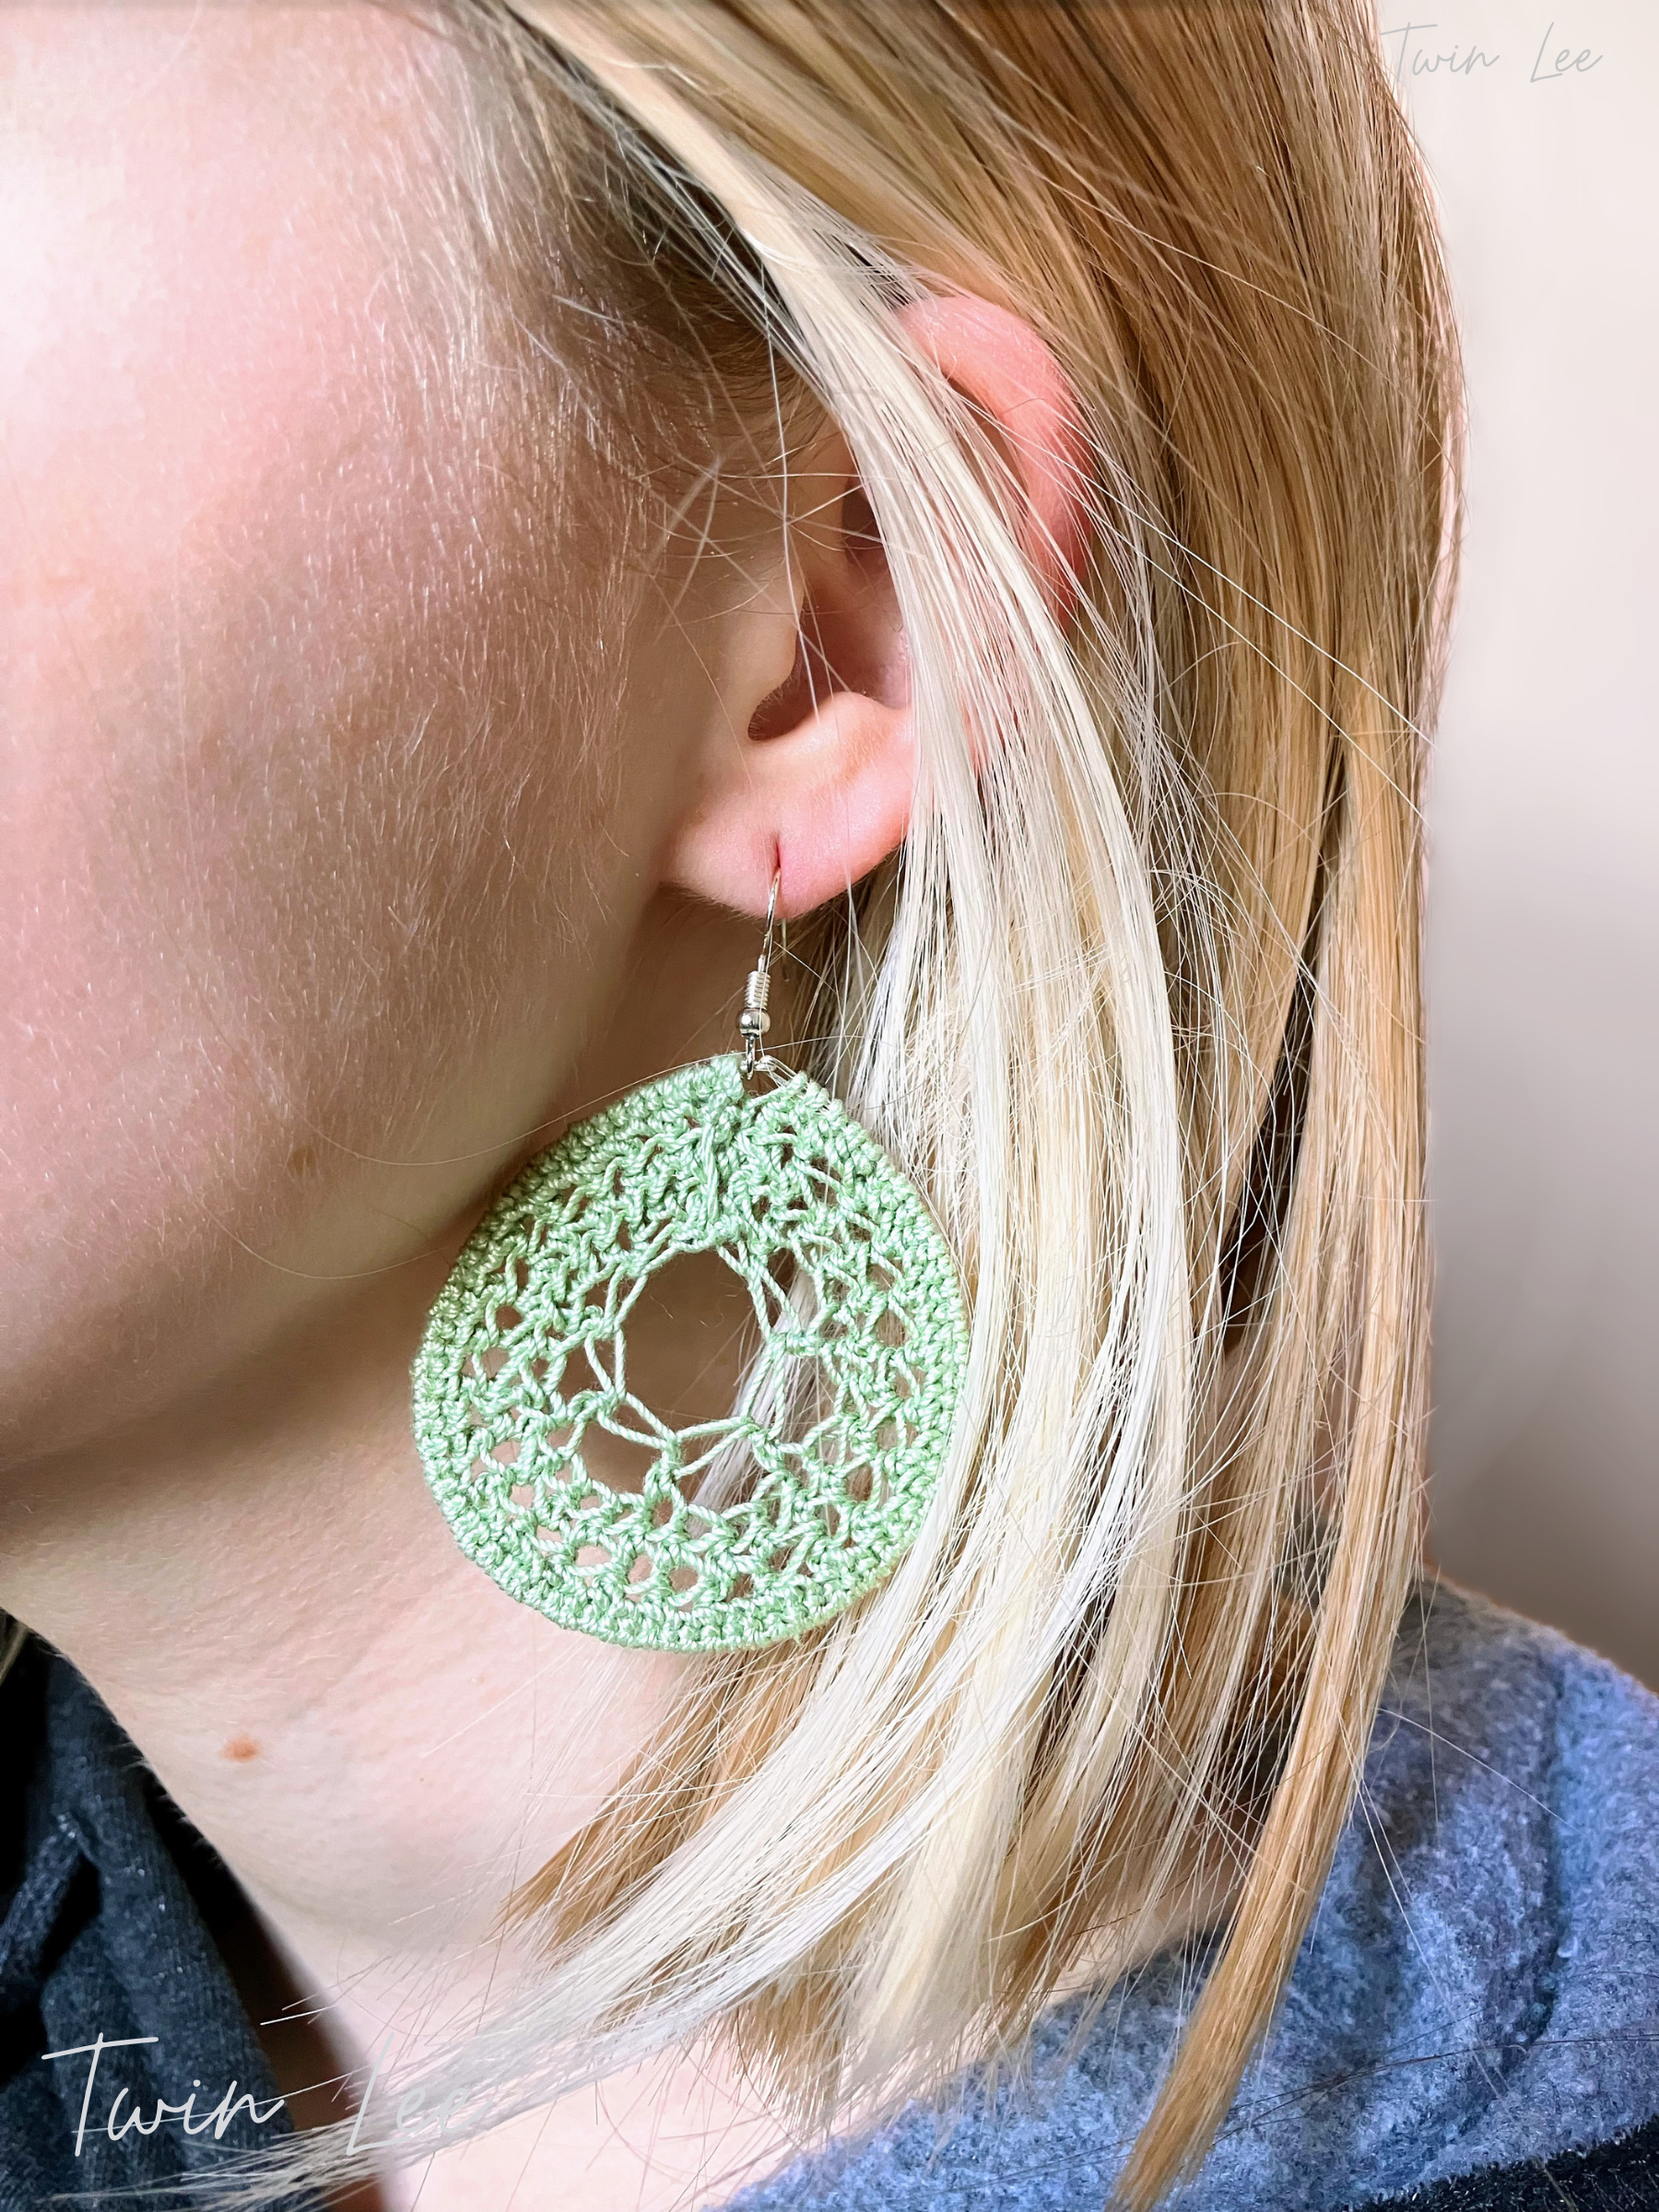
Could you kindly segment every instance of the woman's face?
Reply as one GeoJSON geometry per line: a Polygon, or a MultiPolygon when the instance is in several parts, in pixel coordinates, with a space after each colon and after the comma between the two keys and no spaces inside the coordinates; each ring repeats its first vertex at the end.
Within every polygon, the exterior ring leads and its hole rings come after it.
{"type": "Polygon", "coordinates": [[[0,917],[7,1051],[0,1099],[6,1449],[57,1449],[171,1402],[310,1307],[406,1258],[456,1215],[547,1112],[618,945],[670,756],[616,780],[574,677],[604,643],[559,458],[504,447],[490,380],[502,352],[457,276],[465,228],[449,200],[459,70],[439,39],[371,5],[65,6],[0,10],[0,419],[4,419],[0,917]]]}

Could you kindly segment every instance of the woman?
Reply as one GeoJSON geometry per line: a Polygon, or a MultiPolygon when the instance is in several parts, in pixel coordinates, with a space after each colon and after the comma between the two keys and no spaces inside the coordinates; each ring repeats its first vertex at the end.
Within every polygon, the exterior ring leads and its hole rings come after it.
{"type": "Polygon", "coordinates": [[[1654,1705],[1588,1653],[1417,1577],[1424,1327],[1416,790],[1445,618],[1455,496],[1453,347],[1426,194],[1357,7],[607,0],[6,11],[8,984],[5,1605],[30,1632],[9,1676],[4,2203],[152,2183],[203,2203],[410,2207],[1098,2204],[1338,2206],[1473,2172],[1444,2203],[1517,2203],[1527,2174],[1643,2173],[1659,2086],[1653,2001],[1654,1705]],[[740,1187],[745,1233],[708,1226],[740,1187]]]}

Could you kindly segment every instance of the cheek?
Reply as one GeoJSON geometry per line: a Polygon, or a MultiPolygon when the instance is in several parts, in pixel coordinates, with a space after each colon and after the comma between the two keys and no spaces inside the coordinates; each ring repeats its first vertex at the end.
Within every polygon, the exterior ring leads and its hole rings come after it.
{"type": "MultiPolygon", "coordinates": [[[[0,972],[9,1029],[0,1170],[9,1266],[0,1298],[13,1440],[53,1443],[89,1361],[139,1394],[167,1392],[170,1343],[211,1364],[271,1289],[261,1264],[310,1208],[341,1216],[340,1273],[385,1262],[388,1195],[364,1161],[478,1153],[531,1121],[559,1025],[529,1053],[515,1031],[512,947],[537,941],[565,964],[575,1020],[598,912],[580,863],[594,841],[596,793],[575,782],[548,807],[527,728],[493,637],[493,606],[514,594],[465,407],[446,418],[413,331],[436,310],[353,207],[367,165],[344,158],[376,118],[330,115],[318,96],[351,55],[260,42],[259,9],[205,12],[226,30],[173,45],[116,10],[100,16],[97,74],[53,43],[53,8],[0,22],[9,112],[0,121],[0,394],[7,468],[1,492],[0,972]],[[171,91],[148,106],[131,94],[153,72],[171,91]],[[44,135],[36,119],[68,112],[76,127],[44,135]]],[[[354,10],[274,10],[310,20],[304,37],[368,41],[347,81],[402,82],[354,10]]],[[[399,1237],[418,1236],[466,1195],[441,1172],[394,1194],[399,1237]]]]}

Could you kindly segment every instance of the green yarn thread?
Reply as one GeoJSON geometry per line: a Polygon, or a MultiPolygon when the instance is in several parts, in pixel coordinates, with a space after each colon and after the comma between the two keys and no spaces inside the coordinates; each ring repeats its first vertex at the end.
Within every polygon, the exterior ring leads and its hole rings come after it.
{"type": "Polygon", "coordinates": [[[414,1429],[430,1486],[464,1551],[514,1596],[562,1625],[620,1644],[682,1651],[757,1647],[790,1638],[841,1611],[884,1578],[916,1535],[951,1436],[968,1345],[962,1292],[952,1256],[921,1195],[831,1094],[799,1072],[753,1096],[735,1053],[684,1066],[577,1125],[521,1174],[475,1232],[432,1311],[414,1371],[414,1429]],[[747,1284],[761,1345],[733,1414],[677,1431],[627,1389],[626,1319],[649,1277],[676,1257],[713,1251],[747,1284]],[[640,1495],[606,1488],[583,1464],[582,1439],[595,1428],[655,1451],[640,1495]],[[795,1265],[788,1295],[772,1271],[785,1254],[795,1265]],[[697,1500],[717,1469],[722,1495],[697,1500]]]}

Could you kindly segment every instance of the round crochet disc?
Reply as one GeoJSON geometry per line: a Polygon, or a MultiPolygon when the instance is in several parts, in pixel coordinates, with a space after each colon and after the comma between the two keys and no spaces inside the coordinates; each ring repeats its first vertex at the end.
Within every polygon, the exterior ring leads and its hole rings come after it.
{"type": "Polygon", "coordinates": [[[752,1096],[734,1053],[683,1067],[577,1125],[522,1173],[474,1233],[433,1310],[414,1370],[414,1428],[430,1485],[464,1551],[513,1595],[564,1626],[618,1643],[683,1651],[756,1647],[790,1638],[841,1611],[883,1578],[915,1537],[951,1435],[968,1348],[963,1297],[953,1258],[920,1194],[830,1093],[800,1073],[752,1096]],[[673,1429],[628,1386],[627,1322],[649,1279],[677,1256],[714,1253],[747,1286],[759,1342],[735,1407],[724,1418],[673,1429]],[[640,1488],[611,1487],[597,1470],[630,1458],[646,1463],[640,1488]],[[634,1449],[631,1456],[596,1440],[604,1431],[634,1449]]]}

